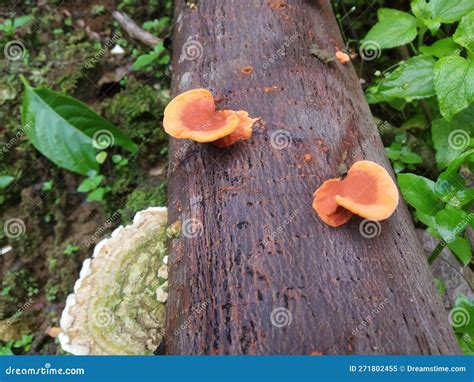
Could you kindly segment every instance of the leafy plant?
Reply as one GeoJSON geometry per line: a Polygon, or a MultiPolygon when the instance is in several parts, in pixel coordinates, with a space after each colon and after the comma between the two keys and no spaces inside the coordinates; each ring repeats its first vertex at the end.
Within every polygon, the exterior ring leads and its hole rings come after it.
{"type": "Polygon", "coordinates": [[[469,224],[474,229],[474,213],[469,212],[474,200],[474,189],[467,187],[465,179],[459,174],[459,170],[462,165],[469,167],[474,166],[474,150],[470,150],[452,161],[446,170],[440,174],[436,182],[422,176],[411,174],[398,174],[398,183],[405,199],[415,210],[415,214],[419,221],[426,225],[429,233],[442,241],[429,260],[433,261],[445,245],[455,254],[462,264],[467,265],[472,257],[472,251],[468,239],[462,235],[469,224]]]}
{"type": "Polygon", "coordinates": [[[17,29],[18,29],[32,21],[33,17],[30,15],[24,15],[19,17],[11,19],[7,19],[2,23],[0,23],[0,31],[4,32],[6,36],[10,37],[14,35],[17,29]]]}
{"type": "Polygon", "coordinates": [[[143,23],[143,28],[146,30],[152,31],[158,35],[160,35],[166,27],[167,28],[170,24],[170,18],[166,16],[164,16],[164,17],[143,23]]]}
{"type": "Polygon", "coordinates": [[[71,255],[79,251],[81,247],[73,245],[72,243],[68,243],[66,247],[63,252],[66,255],[71,255]]]}
{"type": "Polygon", "coordinates": [[[23,77],[25,89],[22,112],[23,126],[30,126],[25,131],[32,144],[45,156],[60,167],[85,175],[91,170],[98,171],[99,165],[96,159],[97,148],[103,149],[112,145],[116,144],[133,153],[137,151],[136,145],[123,133],[116,127],[93,111],[80,101],[45,88],[32,88],[23,77]]]}
{"type": "Polygon", "coordinates": [[[382,49],[396,47],[408,44],[415,55],[397,64],[395,69],[389,71],[367,89],[367,100],[372,104],[384,102],[398,110],[403,110],[408,103],[412,103],[415,108],[419,108],[419,100],[434,100],[431,112],[436,116],[431,127],[439,168],[446,168],[450,160],[473,145],[472,140],[460,145],[443,145],[441,141],[446,142],[450,132],[460,129],[469,137],[474,131],[474,119],[460,116],[463,111],[472,116],[472,112],[466,111],[474,99],[474,61],[471,55],[474,48],[473,40],[474,20],[474,2],[467,0],[452,2],[445,0],[412,0],[411,7],[413,14],[385,8],[378,9],[379,22],[371,28],[362,41],[362,45],[370,43],[382,49]],[[443,38],[428,46],[424,45],[426,32],[436,37],[443,23],[451,23],[460,21],[452,36],[443,38]],[[417,46],[412,45],[417,37],[417,46]]]}
{"type": "Polygon", "coordinates": [[[0,346],[0,355],[12,355],[16,354],[12,351],[15,350],[18,352],[22,348],[24,352],[28,352],[30,350],[30,346],[32,341],[32,335],[23,335],[20,340],[6,342],[5,344],[0,346]]]}
{"type": "Polygon", "coordinates": [[[450,322],[456,335],[458,342],[465,355],[474,355],[474,339],[473,335],[474,331],[474,301],[461,294],[456,300],[453,308],[450,312],[450,322]]]}
{"type": "Polygon", "coordinates": [[[474,227],[474,216],[472,212],[474,191],[466,185],[466,180],[473,168],[474,155],[472,135],[474,131],[474,59],[472,54],[474,47],[474,2],[467,0],[452,1],[446,0],[411,0],[411,13],[385,8],[378,9],[378,21],[368,32],[361,42],[361,48],[368,45],[373,49],[385,49],[399,47],[404,59],[378,75],[374,82],[365,90],[369,104],[387,104],[406,120],[404,126],[385,150],[398,176],[398,182],[405,200],[414,208],[416,219],[427,227],[428,232],[440,240],[430,259],[431,263],[446,245],[453,252],[463,265],[468,265],[472,258],[471,244],[465,236],[465,231],[468,226],[474,227]],[[418,152],[413,152],[406,144],[405,129],[410,128],[414,120],[421,139],[434,148],[437,170],[442,171],[435,180],[417,174],[422,159],[418,152]],[[420,117],[423,116],[423,123],[416,122],[420,117]],[[431,131],[424,128],[431,125],[431,131]],[[407,170],[413,173],[400,173],[407,170]],[[432,41],[429,45],[424,41],[432,41]]]}
{"type": "Polygon", "coordinates": [[[104,198],[105,194],[110,191],[109,187],[100,186],[104,180],[104,175],[98,175],[95,170],[90,170],[88,173],[88,177],[80,184],[77,190],[79,192],[84,192],[88,193],[87,201],[96,201],[101,202],[104,198]]]}
{"type": "Polygon", "coordinates": [[[392,161],[395,172],[400,172],[407,168],[410,170],[415,170],[415,165],[423,162],[421,156],[413,152],[409,147],[405,145],[407,138],[407,134],[403,131],[400,132],[395,135],[395,141],[390,146],[385,148],[385,153],[392,161]]]}
{"type": "Polygon", "coordinates": [[[151,52],[144,54],[140,55],[133,64],[132,67],[135,71],[143,68],[147,66],[156,61],[160,65],[167,65],[170,61],[170,57],[163,45],[162,41],[155,46],[151,52]]]}

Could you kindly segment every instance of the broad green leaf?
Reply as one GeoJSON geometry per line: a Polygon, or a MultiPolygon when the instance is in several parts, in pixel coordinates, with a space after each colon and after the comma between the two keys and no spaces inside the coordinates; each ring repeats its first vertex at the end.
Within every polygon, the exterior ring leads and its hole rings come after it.
{"type": "Polygon", "coordinates": [[[428,46],[424,45],[420,47],[420,52],[425,55],[433,56],[439,58],[451,55],[456,52],[457,49],[460,49],[458,45],[454,42],[452,38],[444,38],[437,41],[431,45],[428,46]]]}
{"type": "Polygon", "coordinates": [[[432,36],[436,34],[440,26],[440,22],[432,19],[433,17],[430,4],[425,0],[411,0],[411,9],[414,15],[415,15],[421,26],[425,26],[427,28],[431,30],[432,36]]]}
{"type": "Polygon", "coordinates": [[[453,253],[460,261],[465,266],[469,264],[472,258],[472,251],[470,243],[467,239],[458,236],[454,241],[448,244],[448,247],[453,253]]]}
{"type": "Polygon", "coordinates": [[[431,130],[432,134],[433,144],[436,151],[436,160],[439,168],[442,169],[448,166],[452,161],[460,156],[470,145],[470,141],[474,134],[474,105],[470,106],[453,117],[453,119],[449,121],[443,118],[439,118],[433,121],[431,130]]]}
{"type": "Polygon", "coordinates": [[[455,115],[469,106],[474,100],[474,62],[459,56],[448,56],[438,60],[434,67],[435,88],[439,103],[441,115],[449,121],[455,115]]]}
{"type": "Polygon", "coordinates": [[[474,1],[470,0],[430,0],[431,7],[431,11],[434,19],[443,23],[451,23],[455,22],[459,20],[465,15],[474,10],[474,1]]]}
{"type": "Polygon", "coordinates": [[[448,206],[444,209],[439,211],[436,215],[436,223],[435,227],[437,231],[444,241],[449,244],[455,241],[457,236],[463,232],[469,222],[467,218],[467,214],[465,211],[452,208],[448,206]]]}
{"type": "Polygon", "coordinates": [[[464,295],[459,295],[456,299],[454,306],[449,315],[451,325],[452,325],[455,332],[460,333],[469,333],[474,336],[474,300],[471,299],[464,295]],[[457,312],[460,315],[456,315],[457,312]]]}
{"type": "Polygon", "coordinates": [[[52,108],[30,87],[25,87],[25,91],[23,103],[22,116],[23,126],[32,126],[25,130],[28,137],[34,146],[45,156],[60,167],[85,175],[89,169],[98,169],[98,164],[95,160],[95,150],[92,145],[92,139],[81,131],[73,127],[72,124],[63,118],[52,108]]]}
{"type": "Polygon", "coordinates": [[[461,207],[473,201],[474,199],[474,189],[470,188],[464,188],[462,189],[457,191],[454,197],[454,199],[458,202],[461,207]]]}
{"type": "Polygon", "coordinates": [[[25,89],[22,112],[23,125],[29,127],[24,130],[32,143],[41,153],[60,167],[85,175],[90,170],[98,170],[98,164],[95,159],[96,153],[93,143],[108,140],[109,146],[114,143],[132,152],[137,150],[136,146],[128,137],[112,124],[95,113],[80,101],[44,88],[33,89],[25,82],[25,89]]]}
{"type": "Polygon", "coordinates": [[[443,201],[452,205],[456,207],[460,207],[461,203],[455,199],[457,193],[465,188],[465,180],[459,174],[455,173],[448,176],[440,176],[437,180],[435,186],[435,192],[438,197],[443,201]]]}
{"type": "Polygon", "coordinates": [[[392,9],[384,8],[380,8],[378,11],[378,15],[379,21],[372,27],[364,38],[362,44],[370,42],[378,45],[381,49],[397,47],[408,43],[415,39],[417,35],[416,18],[408,13],[392,9]]]}
{"type": "Polygon", "coordinates": [[[465,152],[460,155],[451,162],[448,167],[440,176],[448,176],[451,174],[457,173],[459,169],[462,164],[469,164],[474,162],[474,149],[465,152]]]}
{"type": "Polygon", "coordinates": [[[455,207],[459,208],[470,201],[471,193],[465,186],[466,180],[458,174],[460,166],[464,163],[467,163],[474,160],[474,150],[470,150],[460,155],[452,161],[446,170],[439,175],[435,185],[435,193],[437,197],[455,207]]]}
{"type": "Polygon", "coordinates": [[[2,175],[4,176],[0,176],[0,189],[4,189],[7,187],[13,182],[14,178],[14,177],[7,175],[2,175]]]}
{"type": "Polygon", "coordinates": [[[404,198],[407,202],[409,204],[417,210],[426,215],[430,215],[434,216],[442,207],[443,205],[437,198],[435,194],[435,183],[429,179],[413,174],[407,173],[405,174],[399,174],[397,178],[398,179],[398,183],[404,198]]]}
{"type": "Polygon", "coordinates": [[[367,90],[367,98],[370,103],[386,102],[393,99],[401,98],[410,103],[414,99],[426,98],[435,95],[434,82],[433,83],[434,75],[433,69],[434,67],[434,61],[431,57],[416,56],[402,63],[393,71],[378,83],[367,90]]]}
{"type": "Polygon", "coordinates": [[[474,53],[474,11],[463,17],[456,30],[453,36],[453,40],[458,44],[464,47],[472,53],[474,53]]]}

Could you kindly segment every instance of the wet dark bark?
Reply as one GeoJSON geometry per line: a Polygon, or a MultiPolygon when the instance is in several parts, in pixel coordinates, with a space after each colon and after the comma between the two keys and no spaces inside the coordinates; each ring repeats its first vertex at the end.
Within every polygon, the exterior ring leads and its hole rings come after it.
{"type": "Polygon", "coordinates": [[[170,222],[181,221],[189,230],[189,222],[197,227],[196,237],[181,236],[173,241],[170,258],[168,314],[166,352],[172,354],[308,354],[312,352],[328,354],[455,354],[459,350],[433,283],[431,274],[404,202],[390,219],[381,223],[379,235],[369,240],[360,233],[361,219],[356,218],[338,230],[328,227],[318,219],[311,207],[313,191],[325,180],[337,176],[341,164],[349,167],[355,160],[368,159],[390,168],[357,77],[351,65],[342,66],[338,61],[326,65],[309,53],[313,43],[331,52],[343,44],[329,1],[200,0],[195,8],[179,0],[176,4],[172,95],[197,87],[209,88],[220,100],[220,107],[248,111],[251,116],[260,116],[266,123],[257,127],[252,140],[221,150],[208,145],[172,140],[170,145],[169,196],[170,222]],[[182,48],[198,47],[196,57],[188,50],[186,60],[182,48]],[[241,74],[241,68],[253,66],[253,74],[241,74]],[[280,139],[274,139],[279,129],[280,139]]]}

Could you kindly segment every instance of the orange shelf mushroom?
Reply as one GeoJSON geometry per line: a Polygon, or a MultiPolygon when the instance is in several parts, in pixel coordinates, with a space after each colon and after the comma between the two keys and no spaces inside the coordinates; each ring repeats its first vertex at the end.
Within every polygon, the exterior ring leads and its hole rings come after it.
{"type": "Polygon", "coordinates": [[[393,180],[388,173],[382,166],[370,161],[357,161],[350,169],[344,179],[337,178],[327,180],[315,191],[314,195],[313,208],[321,219],[327,224],[333,227],[337,227],[346,223],[350,220],[354,213],[369,220],[378,221],[386,219],[392,215],[398,204],[399,196],[397,188],[393,180]]]}
{"type": "Polygon", "coordinates": [[[241,140],[247,140],[251,138],[253,131],[252,126],[259,118],[249,118],[247,111],[220,110],[216,110],[215,100],[210,92],[206,89],[194,89],[185,92],[177,96],[165,107],[163,123],[165,131],[170,135],[179,139],[190,139],[194,141],[203,143],[210,142],[219,147],[225,147],[235,143],[241,140]]]}

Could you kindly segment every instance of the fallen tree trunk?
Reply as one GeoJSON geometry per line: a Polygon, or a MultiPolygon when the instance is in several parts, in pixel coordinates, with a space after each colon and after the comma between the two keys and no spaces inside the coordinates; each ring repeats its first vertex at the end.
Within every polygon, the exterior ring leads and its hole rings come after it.
{"type": "Polygon", "coordinates": [[[242,142],[223,150],[211,146],[172,139],[170,146],[169,189],[169,222],[181,221],[182,235],[173,241],[170,263],[166,351],[171,354],[456,354],[459,349],[451,330],[406,206],[402,203],[390,219],[374,226],[377,235],[362,231],[361,220],[354,218],[349,224],[337,229],[330,228],[318,219],[311,207],[313,191],[327,178],[337,177],[339,169],[361,159],[372,160],[389,168],[377,130],[353,68],[336,62],[325,64],[309,53],[313,43],[332,53],[343,44],[329,1],[278,0],[220,1],[200,0],[196,6],[177,0],[176,4],[172,95],[197,87],[209,88],[221,101],[220,108],[242,109],[265,120],[255,131],[252,141],[242,142]]]}

